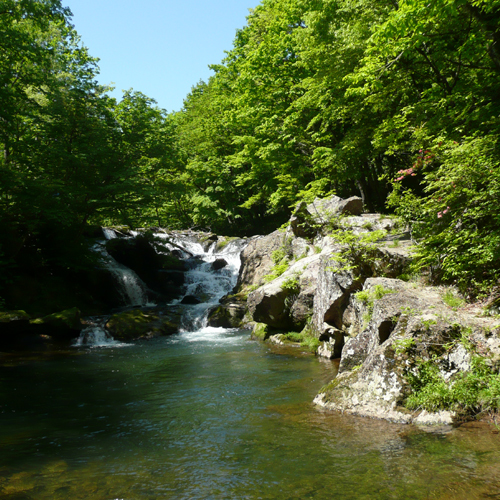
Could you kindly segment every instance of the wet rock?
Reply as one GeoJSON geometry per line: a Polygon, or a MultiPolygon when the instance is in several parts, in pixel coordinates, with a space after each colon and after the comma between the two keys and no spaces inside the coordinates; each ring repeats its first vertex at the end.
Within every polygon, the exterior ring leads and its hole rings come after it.
{"type": "Polygon", "coordinates": [[[241,328],[246,309],[245,301],[237,297],[232,298],[228,298],[222,299],[221,304],[209,313],[207,321],[208,326],[228,328],[241,328]]]}
{"type": "Polygon", "coordinates": [[[45,335],[58,339],[70,339],[78,336],[82,328],[81,313],[77,307],[48,315],[42,318],[38,318],[30,321],[34,333],[45,335]]]}
{"type": "Polygon", "coordinates": [[[262,323],[255,323],[253,326],[252,333],[252,337],[259,340],[263,341],[268,339],[273,333],[273,329],[266,324],[262,323]]]}
{"type": "Polygon", "coordinates": [[[214,271],[220,270],[228,265],[228,263],[225,259],[221,258],[217,258],[211,265],[211,269],[214,271]]]}
{"type": "Polygon", "coordinates": [[[186,269],[186,263],[174,252],[170,252],[148,232],[132,238],[115,238],[107,241],[106,249],[110,255],[120,263],[132,269],[151,290],[163,297],[163,301],[168,301],[179,297],[182,293],[182,284],[179,277],[186,269]]]}
{"type": "Polygon", "coordinates": [[[185,295],[181,301],[181,304],[188,305],[194,305],[198,304],[202,302],[199,298],[193,295],[185,295]]]}
{"type": "Polygon", "coordinates": [[[112,334],[115,339],[124,341],[161,336],[170,335],[178,332],[181,315],[179,311],[175,310],[168,311],[161,314],[156,311],[144,311],[137,309],[112,315],[106,324],[107,330],[112,334]]]}

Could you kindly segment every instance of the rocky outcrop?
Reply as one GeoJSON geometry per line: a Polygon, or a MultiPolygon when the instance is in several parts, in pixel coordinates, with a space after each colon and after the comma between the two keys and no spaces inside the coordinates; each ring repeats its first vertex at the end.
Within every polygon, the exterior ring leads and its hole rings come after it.
{"type": "Polygon", "coordinates": [[[236,288],[237,292],[243,292],[249,288],[258,286],[264,284],[264,276],[268,274],[274,265],[272,257],[273,252],[280,249],[284,245],[287,235],[283,232],[278,230],[266,236],[261,236],[252,238],[241,254],[241,267],[236,288]]]}
{"type": "Polygon", "coordinates": [[[295,336],[313,335],[319,344],[316,354],[330,359],[340,358],[338,376],[319,393],[314,403],[329,409],[404,423],[413,422],[421,425],[450,423],[457,415],[451,411],[444,411],[445,403],[430,405],[435,411],[408,410],[419,407],[406,402],[421,390],[420,378],[426,380],[426,370],[437,370],[439,382],[451,386],[473,368],[473,354],[486,357],[488,366],[500,366],[500,326],[497,320],[468,312],[458,314],[443,301],[443,292],[439,288],[405,282],[397,277],[405,273],[412,256],[412,240],[395,219],[374,214],[361,214],[359,200],[340,200],[334,197],[329,200],[317,200],[311,205],[299,204],[291,219],[288,228],[263,238],[256,238],[247,250],[239,284],[248,291],[248,320],[254,323],[252,337],[280,344],[295,336]]]}
{"type": "Polygon", "coordinates": [[[362,293],[351,296],[352,317],[341,358],[338,376],[315,398],[315,403],[326,408],[359,415],[386,419],[401,423],[451,423],[455,415],[451,412],[424,413],[408,411],[403,404],[405,400],[414,390],[411,382],[429,362],[435,365],[444,381],[451,381],[456,374],[466,372],[471,369],[471,353],[463,344],[464,331],[472,332],[467,341],[479,348],[487,339],[484,328],[484,320],[468,315],[456,316],[446,305],[437,289],[385,278],[374,278],[366,281],[362,293]]]}

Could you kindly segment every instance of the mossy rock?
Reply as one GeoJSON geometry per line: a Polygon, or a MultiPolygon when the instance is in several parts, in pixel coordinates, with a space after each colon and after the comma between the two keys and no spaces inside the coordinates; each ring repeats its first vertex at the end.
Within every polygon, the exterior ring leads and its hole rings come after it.
{"type": "Polygon", "coordinates": [[[16,321],[29,321],[31,318],[29,314],[22,310],[18,310],[14,311],[8,311],[0,312],[0,323],[10,323],[16,321]]]}
{"type": "Polygon", "coordinates": [[[209,313],[208,320],[208,325],[214,327],[233,328],[237,328],[241,327],[242,323],[242,319],[244,315],[245,310],[240,308],[234,308],[225,305],[221,305],[216,308],[209,313]]]}
{"type": "Polygon", "coordinates": [[[252,337],[262,341],[266,340],[274,333],[270,327],[266,324],[262,323],[255,323],[255,324],[252,331],[252,337]]]}
{"type": "Polygon", "coordinates": [[[30,321],[30,324],[34,327],[33,331],[37,333],[44,334],[57,338],[71,338],[77,336],[82,328],[81,317],[81,311],[75,307],[74,308],[68,309],[39,318],[30,321]]]}
{"type": "Polygon", "coordinates": [[[176,314],[171,314],[167,316],[161,316],[156,312],[146,312],[139,309],[136,309],[113,315],[107,322],[106,327],[115,339],[127,341],[136,339],[158,337],[156,336],[170,335],[178,332],[180,316],[176,314]]]}
{"type": "Polygon", "coordinates": [[[19,310],[11,311],[0,312],[0,339],[3,341],[9,341],[9,339],[14,338],[20,334],[23,334],[29,332],[30,326],[30,316],[25,311],[19,310]]]}

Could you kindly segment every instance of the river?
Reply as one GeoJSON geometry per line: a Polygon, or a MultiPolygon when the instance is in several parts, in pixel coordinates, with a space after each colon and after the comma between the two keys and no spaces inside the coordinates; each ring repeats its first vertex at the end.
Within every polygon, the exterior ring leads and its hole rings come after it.
{"type": "Polygon", "coordinates": [[[320,411],[311,404],[313,396],[330,377],[334,366],[295,349],[275,347],[249,340],[248,331],[211,329],[110,348],[76,348],[67,351],[3,355],[0,369],[2,401],[0,413],[0,499],[62,499],[129,500],[169,498],[184,499],[328,499],[340,495],[345,499],[451,499],[500,498],[500,438],[488,428],[467,427],[430,433],[414,427],[320,411]]]}

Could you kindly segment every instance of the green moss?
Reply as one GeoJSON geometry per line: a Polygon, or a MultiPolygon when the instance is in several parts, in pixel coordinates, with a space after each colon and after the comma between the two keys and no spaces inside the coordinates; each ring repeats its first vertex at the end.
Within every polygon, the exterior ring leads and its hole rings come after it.
{"type": "Polygon", "coordinates": [[[300,343],[301,347],[306,348],[309,352],[316,353],[316,352],[320,345],[319,339],[313,335],[312,331],[307,326],[300,332],[289,332],[284,334],[284,338],[288,340],[296,343],[300,343]]]}
{"type": "Polygon", "coordinates": [[[0,312],[0,323],[8,323],[12,321],[25,320],[30,320],[31,317],[25,311],[21,310],[16,310],[18,311],[12,311],[0,312]]]}
{"type": "Polygon", "coordinates": [[[254,326],[252,333],[252,336],[258,339],[263,341],[270,337],[271,333],[270,328],[267,324],[261,323],[256,323],[254,326]]]}
{"type": "Polygon", "coordinates": [[[77,307],[48,315],[42,318],[38,318],[30,321],[30,323],[38,325],[45,325],[49,326],[53,328],[60,328],[76,330],[80,330],[82,326],[81,323],[81,312],[77,307]]]}

